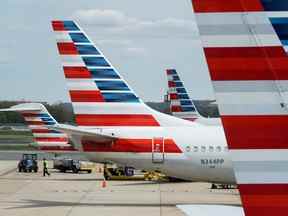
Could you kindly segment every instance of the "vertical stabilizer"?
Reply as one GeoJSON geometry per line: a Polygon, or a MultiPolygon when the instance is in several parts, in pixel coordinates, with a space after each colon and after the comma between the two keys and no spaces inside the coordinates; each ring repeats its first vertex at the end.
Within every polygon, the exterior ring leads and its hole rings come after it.
{"type": "Polygon", "coordinates": [[[61,57],[62,64],[75,116],[76,122],[78,126],[93,127],[158,127],[168,124],[187,124],[179,119],[157,112],[146,106],[143,102],[135,93],[127,83],[99,49],[93,43],[79,26],[73,21],[52,21],[52,25],[56,38],[58,51],[61,57]]]}
{"type": "Polygon", "coordinates": [[[205,55],[219,108],[224,129],[232,157],[237,182],[246,216],[263,216],[286,215],[288,210],[287,200],[288,192],[288,111],[287,107],[288,73],[287,41],[288,13],[288,1],[278,0],[192,0],[193,5],[205,55]]]}
{"type": "Polygon", "coordinates": [[[183,83],[180,78],[176,70],[174,69],[167,69],[166,72],[168,80],[168,98],[170,102],[170,110],[173,115],[173,116],[187,120],[191,121],[195,121],[197,119],[201,117],[196,108],[196,107],[193,102],[190,98],[183,83]]]}

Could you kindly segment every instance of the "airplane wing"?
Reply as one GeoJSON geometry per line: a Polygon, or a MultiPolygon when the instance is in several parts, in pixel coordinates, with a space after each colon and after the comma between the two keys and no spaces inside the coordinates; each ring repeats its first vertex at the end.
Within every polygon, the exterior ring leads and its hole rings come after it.
{"type": "Polygon", "coordinates": [[[288,86],[288,61],[287,50],[288,26],[288,1],[278,0],[192,0],[192,2],[206,60],[216,97],[226,137],[243,206],[246,216],[262,216],[285,215],[288,211],[287,199],[288,195],[288,108],[287,104],[288,86]]]}
{"type": "Polygon", "coordinates": [[[244,213],[243,209],[244,208],[235,206],[215,205],[177,205],[178,208],[188,216],[209,216],[213,215],[230,216],[245,216],[244,213]]]}

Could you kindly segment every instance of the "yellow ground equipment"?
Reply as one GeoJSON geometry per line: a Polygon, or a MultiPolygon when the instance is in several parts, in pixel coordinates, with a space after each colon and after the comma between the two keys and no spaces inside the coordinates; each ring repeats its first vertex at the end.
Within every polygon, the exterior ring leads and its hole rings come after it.
{"type": "Polygon", "coordinates": [[[128,174],[126,170],[125,172],[125,168],[119,167],[120,168],[104,167],[104,178],[107,180],[144,180],[144,173],[134,174],[134,172],[133,170],[133,174],[128,174]]]}
{"type": "Polygon", "coordinates": [[[149,181],[168,181],[168,177],[160,172],[158,171],[151,171],[149,172],[145,172],[144,176],[144,180],[149,181]]]}
{"type": "Polygon", "coordinates": [[[104,176],[106,180],[131,180],[138,181],[136,180],[145,181],[167,181],[168,179],[165,175],[160,172],[156,171],[149,171],[151,172],[143,171],[138,171],[133,169],[133,171],[130,170],[132,169],[120,167],[114,168],[116,167],[110,167],[104,166],[104,176]]]}

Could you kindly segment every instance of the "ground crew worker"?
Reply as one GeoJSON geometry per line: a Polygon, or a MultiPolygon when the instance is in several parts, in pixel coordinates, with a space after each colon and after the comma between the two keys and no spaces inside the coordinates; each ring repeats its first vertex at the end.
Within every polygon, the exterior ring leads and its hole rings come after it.
{"type": "Polygon", "coordinates": [[[48,171],[48,167],[47,162],[45,157],[43,160],[43,175],[44,177],[47,173],[48,176],[50,176],[50,173],[48,171]]]}

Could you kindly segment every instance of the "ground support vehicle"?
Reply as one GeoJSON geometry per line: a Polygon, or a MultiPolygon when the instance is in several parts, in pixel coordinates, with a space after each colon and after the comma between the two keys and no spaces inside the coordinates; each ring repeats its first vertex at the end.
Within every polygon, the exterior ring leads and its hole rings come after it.
{"type": "Polygon", "coordinates": [[[53,168],[56,169],[60,170],[62,172],[71,171],[74,173],[76,173],[84,171],[88,173],[91,173],[94,167],[94,163],[86,161],[83,161],[71,159],[54,159],[53,162],[53,168]]]}
{"type": "Polygon", "coordinates": [[[38,165],[37,158],[37,154],[24,154],[23,153],[22,158],[18,163],[18,171],[21,172],[30,172],[34,171],[35,173],[38,172],[38,165]]]}

